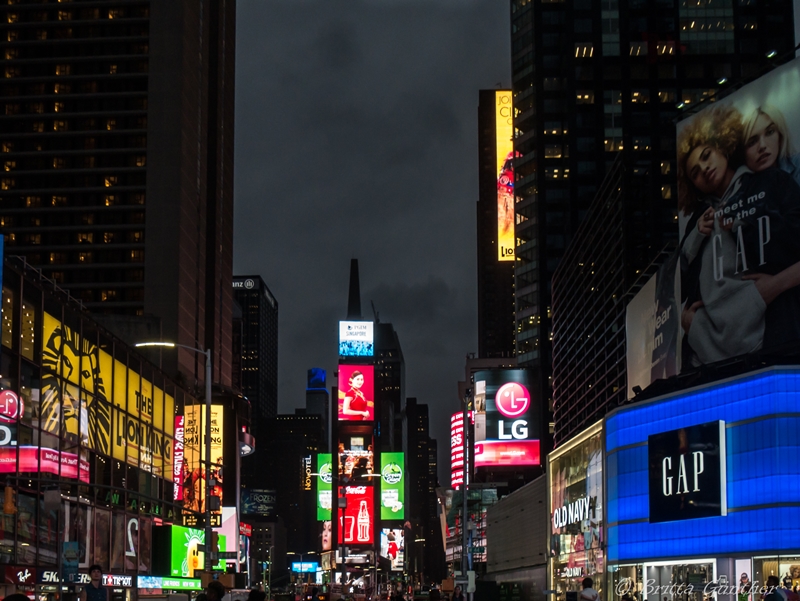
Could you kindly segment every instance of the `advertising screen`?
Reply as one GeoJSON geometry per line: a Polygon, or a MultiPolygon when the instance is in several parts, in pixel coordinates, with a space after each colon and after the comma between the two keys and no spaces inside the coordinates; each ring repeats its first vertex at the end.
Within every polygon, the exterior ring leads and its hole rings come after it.
{"type": "Polygon", "coordinates": [[[374,421],[374,369],[372,365],[349,365],[340,364],[338,374],[339,389],[338,396],[338,420],[343,421],[374,421]]]}
{"type": "Polygon", "coordinates": [[[163,477],[168,477],[172,472],[172,462],[174,399],[138,373],[96,346],[95,342],[81,335],[48,313],[44,313],[40,415],[38,419],[41,429],[65,439],[163,477]]]}
{"type": "Polygon", "coordinates": [[[173,468],[174,500],[183,500],[184,446],[185,415],[175,415],[174,437],[173,468]]]}
{"type": "Polygon", "coordinates": [[[450,425],[451,461],[451,487],[457,490],[463,485],[464,479],[464,442],[463,438],[464,432],[463,421],[464,423],[463,412],[459,412],[451,415],[450,425]]]}
{"type": "Polygon", "coordinates": [[[679,374],[681,362],[681,352],[682,330],[680,326],[680,313],[679,296],[681,271],[678,267],[678,254],[676,252],[668,259],[633,298],[626,308],[627,377],[628,399],[635,397],[634,387],[647,388],[654,380],[667,378],[679,374]]]}
{"type": "MultiPolygon", "coordinates": [[[[198,545],[204,544],[204,531],[196,529],[173,525],[171,529],[171,550],[170,575],[174,577],[191,578],[195,577],[195,571],[202,571],[205,559],[204,552],[198,550],[198,545]]],[[[220,535],[218,541],[220,551],[225,550],[225,535],[220,535]]],[[[225,561],[221,560],[214,568],[225,571],[225,561]]]]}
{"type": "Polygon", "coordinates": [[[513,115],[512,94],[511,90],[498,90],[495,94],[496,155],[497,161],[496,173],[498,174],[497,186],[498,244],[498,261],[514,261],[515,240],[514,223],[515,218],[514,207],[514,181],[513,160],[514,156],[513,143],[513,115]]]}
{"type": "Polygon", "coordinates": [[[291,572],[306,573],[313,573],[319,571],[319,564],[316,562],[292,562],[291,567],[291,572]]]}
{"type": "Polygon", "coordinates": [[[332,518],[332,476],[333,470],[332,459],[332,455],[328,453],[321,453],[317,455],[317,468],[316,472],[318,475],[316,479],[317,483],[317,520],[322,521],[330,521],[332,518]]]}
{"type": "Polygon", "coordinates": [[[392,571],[403,571],[404,565],[404,531],[402,528],[398,529],[387,529],[385,528],[381,530],[380,555],[390,560],[392,571]]]}
{"type": "MultiPolygon", "coordinates": [[[[205,446],[204,439],[206,410],[205,405],[189,405],[184,408],[185,423],[184,444],[183,506],[186,511],[204,512],[206,470],[204,465],[205,459],[205,446]]],[[[220,507],[222,503],[222,481],[223,477],[222,468],[224,462],[223,451],[224,411],[222,405],[211,405],[211,460],[213,464],[211,474],[218,483],[212,487],[211,494],[220,498],[220,507]]]]}
{"type": "Polygon", "coordinates": [[[362,356],[371,357],[374,353],[374,323],[370,321],[339,321],[339,356],[362,356]]]}
{"type": "Polygon", "coordinates": [[[339,543],[372,545],[374,540],[373,531],[374,517],[373,488],[369,486],[360,486],[343,486],[347,501],[347,505],[339,519],[340,523],[339,534],[339,543]]]}
{"type": "Polygon", "coordinates": [[[656,377],[672,376],[671,362],[678,364],[677,371],[762,351],[767,352],[800,342],[800,288],[791,276],[800,259],[800,141],[800,59],[794,59],[680,122],[677,127],[677,206],[680,245],[673,263],[679,266],[680,284],[675,285],[671,273],[655,280],[637,304],[636,313],[627,315],[629,364],[634,366],[628,394],[634,385],[644,387],[656,377]],[[673,356],[680,347],[680,364],[673,356]],[[665,354],[661,349],[676,349],[665,354]]]}
{"type": "Polygon", "coordinates": [[[475,405],[476,440],[475,445],[475,467],[494,466],[540,465],[539,444],[541,430],[538,400],[531,397],[531,391],[537,390],[532,374],[526,370],[498,370],[477,371],[474,377],[476,390],[475,405]],[[485,435],[482,441],[477,435],[479,421],[485,422],[485,435]]]}
{"type": "Polygon", "coordinates": [[[400,452],[387,452],[381,454],[381,520],[404,519],[404,491],[405,481],[404,454],[400,452]]]}
{"type": "Polygon", "coordinates": [[[348,481],[354,484],[372,485],[372,479],[368,475],[374,472],[374,459],[372,438],[362,435],[346,436],[339,440],[339,474],[343,482],[348,481]]]}
{"type": "Polygon", "coordinates": [[[241,495],[241,506],[243,515],[253,515],[267,517],[271,516],[274,512],[276,500],[276,491],[268,489],[243,489],[241,495]]]}

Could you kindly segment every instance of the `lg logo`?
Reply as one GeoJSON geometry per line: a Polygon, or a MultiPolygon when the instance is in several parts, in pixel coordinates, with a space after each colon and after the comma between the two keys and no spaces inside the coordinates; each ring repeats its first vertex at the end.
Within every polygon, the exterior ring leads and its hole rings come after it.
{"type": "Polygon", "coordinates": [[[497,409],[503,416],[512,420],[508,426],[510,431],[506,431],[506,422],[498,419],[498,439],[503,440],[517,439],[522,440],[527,439],[529,433],[527,420],[517,418],[525,414],[530,406],[530,394],[524,386],[515,382],[509,382],[500,387],[496,394],[495,401],[497,409]]]}

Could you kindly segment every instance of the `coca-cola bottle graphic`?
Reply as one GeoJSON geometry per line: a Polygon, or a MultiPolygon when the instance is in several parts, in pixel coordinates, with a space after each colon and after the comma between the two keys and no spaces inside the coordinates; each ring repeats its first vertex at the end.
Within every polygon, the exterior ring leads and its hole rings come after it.
{"type": "Polygon", "coordinates": [[[360,503],[360,507],[357,519],[358,532],[357,539],[360,542],[369,542],[369,530],[370,524],[369,515],[367,509],[367,502],[363,499],[360,503]]]}

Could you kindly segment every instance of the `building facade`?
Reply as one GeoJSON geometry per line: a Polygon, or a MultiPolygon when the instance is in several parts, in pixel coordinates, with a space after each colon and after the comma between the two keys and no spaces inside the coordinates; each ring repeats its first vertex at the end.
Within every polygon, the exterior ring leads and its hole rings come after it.
{"type": "Polygon", "coordinates": [[[261,277],[257,276],[235,276],[233,280],[233,294],[242,311],[241,324],[241,355],[239,359],[241,372],[241,391],[251,402],[256,417],[261,420],[276,417],[278,404],[278,303],[261,277]]]}
{"type": "MultiPolygon", "coordinates": [[[[4,168],[0,193],[0,225],[7,234],[8,254],[21,255],[98,314],[108,314],[105,324],[129,341],[156,333],[164,339],[214,352],[214,381],[231,385],[231,291],[233,216],[233,124],[235,3],[213,0],[154,3],[125,0],[108,7],[75,2],[68,6],[41,1],[3,6],[0,11],[6,34],[3,41],[5,77],[0,81],[0,133],[4,168]],[[143,331],[145,321],[128,318],[152,316],[157,322],[143,331]]],[[[190,385],[205,378],[203,357],[185,349],[152,358],[190,385]]]]}
{"type": "Polygon", "coordinates": [[[770,67],[769,50],[783,56],[794,47],[793,8],[789,0],[766,3],[726,0],[720,3],[628,0],[537,2],[530,0],[511,0],[512,79],[514,116],[516,242],[515,283],[516,305],[516,354],[520,366],[531,366],[542,370],[543,398],[552,399],[550,381],[553,358],[551,339],[554,308],[551,287],[553,276],[610,167],[621,153],[626,174],[647,176],[644,185],[630,203],[637,204],[642,227],[636,238],[626,241],[626,253],[646,265],[664,248],[663,231],[673,236],[676,211],[675,119],[680,106],[692,106],[714,95],[724,82],[752,79],[770,67]]]}

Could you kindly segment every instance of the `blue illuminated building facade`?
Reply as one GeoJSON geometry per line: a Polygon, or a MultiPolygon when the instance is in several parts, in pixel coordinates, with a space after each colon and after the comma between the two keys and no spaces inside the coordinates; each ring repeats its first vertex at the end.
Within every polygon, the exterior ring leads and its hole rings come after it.
{"type": "Polygon", "coordinates": [[[605,419],[605,496],[607,591],[628,587],[637,600],[661,601],[662,595],[642,593],[643,583],[652,580],[655,585],[693,584],[701,590],[705,583],[722,580],[737,585],[744,576],[759,587],[773,574],[789,589],[800,586],[800,367],[773,367],[723,382],[616,409],[605,419]],[[696,496],[707,480],[719,486],[718,505],[696,502],[696,496]],[[678,508],[665,520],[654,508],[663,495],[678,508]],[[674,449],[656,456],[655,441],[675,440],[674,449]],[[709,505],[718,515],[699,518],[691,516],[699,505],[709,505]],[[695,436],[702,429],[713,438],[700,440],[695,436]],[[720,467],[715,471],[708,468],[715,460],[720,467]]]}

